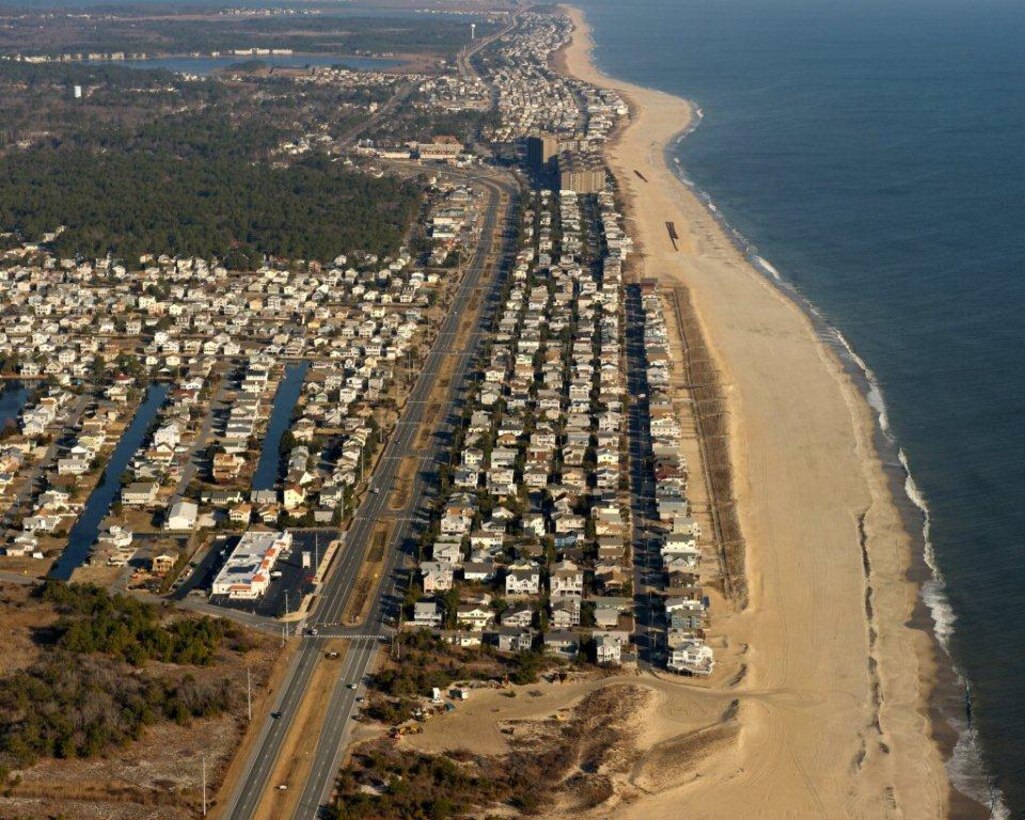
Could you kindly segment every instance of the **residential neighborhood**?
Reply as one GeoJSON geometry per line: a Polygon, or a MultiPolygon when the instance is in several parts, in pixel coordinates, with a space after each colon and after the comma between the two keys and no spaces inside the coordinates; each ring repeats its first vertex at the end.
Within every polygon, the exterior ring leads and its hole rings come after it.
{"type": "MultiPolygon", "coordinates": [[[[305,60],[300,49],[241,43],[215,57],[297,58],[279,63],[242,59],[203,75],[169,69],[139,85],[120,73],[132,52],[96,51],[96,72],[61,98],[88,117],[115,93],[149,96],[119,120],[126,155],[143,165],[169,144],[195,173],[176,195],[202,216],[165,231],[158,197],[142,232],[128,215],[117,238],[78,251],[104,231],[66,218],[0,232],[0,285],[8,293],[0,336],[0,576],[46,613],[63,657],[79,657],[83,679],[127,682],[132,705],[159,691],[170,705],[138,717],[175,732],[174,764],[200,772],[137,775],[150,762],[142,755],[129,772],[152,784],[124,802],[226,817],[373,815],[413,784],[481,792],[463,803],[436,802],[380,815],[545,814],[536,768],[557,770],[562,809],[593,810],[605,800],[605,759],[634,729],[623,722],[694,704],[687,727],[732,734],[735,709],[716,687],[742,678],[747,646],[729,633],[736,602],[726,548],[744,551],[731,496],[725,421],[713,427],[717,461],[708,462],[701,403],[720,388],[713,372],[693,370],[695,324],[685,292],[653,266],[668,263],[636,229],[636,198],[612,152],[637,116],[636,97],[574,78],[565,66],[575,26],[563,9],[500,3],[485,13],[430,2],[425,9],[394,9],[373,24],[373,43],[395,37],[391,16],[417,46],[395,61],[377,51],[305,60]],[[201,732],[216,723],[222,747],[209,796],[201,732]],[[131,130],[158,110],[167,130],[131,130]],[[154,668],[176,682],[147,690],[154,668]],[[218,184],[230,176],[238,191],[218,200],[218,184]],[[135,644],[120,645],[126,623],[135,644]]],[[[61,763],[134,753],[135,737],[104,744],[82,740],[41,750],[61,763]]],[[[11,71],[75,71],[78,60],[24,54],[4,61],[11,71]]],[[[270,32],[299,15],[242,9],[229,13],[270,32]]],[[[23,140],[12,152],[54,151],[70,132],[23,140]]],[[[350,38],[314,23],[297,36],[350,38]]],[[[355,31],[367,25],[359,8],[338,17],[355,31]]],[[[212,60],[210,43],[177,60],[212,60]]],[[[108,157],[104,135],[88,161],[108,157]]],[[[82,201],[110,204],[85,186],[82,201]]]]}
{"type": "Polygon", "coordinates": [[[271,261],[251,272],[230,270],[216,260],[151,255],[138,259],[139,271],[109,260],[78,261],[29,250],[9,251],[0,264],[0,277],[10,287],[12,308],[25,308],[0,334],[0,355],[19,380],[8,382],[12,403],[1,480],[8,529],[0,564],[55,566],[69,574],[85,561],[96,578],[164,589],[169,570],[200,562],[218,533],[291,527],[337,527],[353,507],[372,470],[373,455],[397,418],[397,407],[429,345],[451,292],[461,250],[474,244],[480,216],[480,193],[471,187],[441,182],[428,190],[418,249],[384,259],[356,251],[331,263],[271,261]],[[93,325],[94,314],[108,317],[93,325]]]}

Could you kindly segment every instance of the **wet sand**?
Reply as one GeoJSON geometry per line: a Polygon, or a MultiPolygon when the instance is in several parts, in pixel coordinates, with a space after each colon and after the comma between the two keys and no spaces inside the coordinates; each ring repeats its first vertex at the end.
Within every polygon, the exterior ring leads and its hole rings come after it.
{"type": "Polygon", "coordinates": [[[727,390],[734,483],[745,541],[749,599],[743,611],[715,614],[715,630],[735,647],[746,646],[747,675],[729,694],[740,699],[738,739],[701,757],[693,779],[643,795],[616,810],[616,816],[646,818],[693,816],[938,817],[950,813],[950,788],[930,722],[928,700],[935,672],[934,645],[930,634],[908,626],[918,591],[907,577],[912,547],[874,446],[872,412],[832,351],[819,340],[807,316],[748,262],[693,193],[669,170],[664,149],[691,124],[692,108],[685,100],[602,76],[590,61],[591,40],[582,13],[570,8],[576,28],[573,43],[559,56],[564,69],[578,78],[621,91],[631,105],[630,121],[609,147],[608,160],[628,203],[628,226],[643,255],[643,275],[688,288],[727,390]],[[666,221],[673,221],[680,238],[677,251],[667,234],[666,221]]]}

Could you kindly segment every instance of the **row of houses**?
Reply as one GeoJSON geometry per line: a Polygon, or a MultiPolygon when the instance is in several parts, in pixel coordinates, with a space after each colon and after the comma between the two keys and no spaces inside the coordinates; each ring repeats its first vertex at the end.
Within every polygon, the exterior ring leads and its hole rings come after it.
{"type": "Polygon", "coordinates": [[[549,66],[548,57],[568,42],[571,29],[567,17],[529,13],[519,15],[518,29],[513,35],[502,38],[494,45],[495,57],[484,62],[488,79],[497,90],[500,123],[486,132],[493,143],[516,143],[529,133],[543,132],[559,135],[583,134],[585,126],[584,117],[576,91],[576,83],[549,66]]]}
{"type": "Polygon", "coordinates": [[[523,240],[469,405],[462,444],[451,474],[451,490],[440,511],[438,533],[419,568],[424,598],[415,605],[412,624],[425,627],[455,626],[446,636],[463,645],[488,641],[501,650],[514,651],[535,647],[567,657],[575,656],[586,638],[600,663],[618,663],[631,652],[632,602],[628,596],[631,566],[627,538],[623,353],[622,348],[622,262],[628,252],[612,196],[584,200],[568,190],[557,196],[540,191],[524,215],[523,240]],[[445,610],[443,595],[455,588],[461,601],[454,610],[445,610]],[[594,238],[607,235],[617,244],[613,250],[594,238]],[[491,606],[493,596],[505,605],[500,612],[491,606]]]}
{"type": "MultiPolygon", "coordinates": [[[[38,462],[42,448],[37,447],[40,439],[53,433],[61,427],[71,408],[72,393],[58,388],[52,388],[35,402],[22,407],[17,422],[21,436],[8,438],[0,449],[0,497],[8,497],[17,485],[24,469],[38,462]]],[[[34,538],[23,541],[6,554],[22,555],[35,552],[37,545],[34,538]]]]}
{"type": "Polygon", "coordinates": [[[647,280],[641,283],[641,304],[644,316],[644,343],[651,438],[657,514],[664,527],[659,536],[664,578],[663,588],[666,622],[667,668],[675,672],[701,676],[709,676],[715,667],[714,652],[704,639],[708,624],[708,602],[699,583],[699,573],[701,528],[691,515],[687,496],[688,482],[688,464],[681,451],[682,432],[672,393],[672,360],[668,331],[658,282],[647,280]]]}

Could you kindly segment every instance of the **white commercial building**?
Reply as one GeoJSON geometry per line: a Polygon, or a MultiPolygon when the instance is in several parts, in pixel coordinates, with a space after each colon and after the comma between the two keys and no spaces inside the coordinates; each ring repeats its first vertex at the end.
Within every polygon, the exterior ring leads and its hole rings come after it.
{"type": "Polygon", "coordinates": [[[280,555],[291,547],[292,534],[284,532],[247,532],[242,537],[213,582],[212,595],[225,595],[238,599],[254,599],[263,595],[269,587],[272,569],[280,555]]]}

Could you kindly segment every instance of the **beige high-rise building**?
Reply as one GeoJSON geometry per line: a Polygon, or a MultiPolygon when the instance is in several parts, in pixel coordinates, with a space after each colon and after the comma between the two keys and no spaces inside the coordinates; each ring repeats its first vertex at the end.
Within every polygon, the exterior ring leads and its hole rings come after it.
{"type": "Polygon", "coordinates": [[[574,152],[562,152],[558,157],[559,190],[569,190],[581,194],[589,194],[598,193],[604,190],[606,182],[606,170],[602,156],[595,154],[581,154],[574,152]]]}

